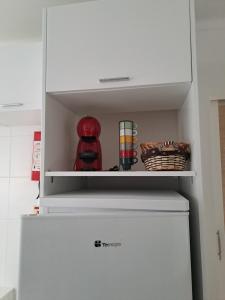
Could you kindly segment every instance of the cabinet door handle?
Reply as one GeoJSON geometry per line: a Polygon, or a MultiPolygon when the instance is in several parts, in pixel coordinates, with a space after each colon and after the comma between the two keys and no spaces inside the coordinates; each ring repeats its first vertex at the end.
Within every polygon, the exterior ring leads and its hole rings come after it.
{"type": "Polygon", "coordinates": [[[131,78],[127,76],[126,77],[122,77],[106,78],[100,78],[99,81],[101,83],[115,82],[124,81],[129,81],[131,78]]]}
{"type": "Polygon", "coordinates": [[[5,104],[0,104],[0,108],[12,108],[19,107],[23,106],[23,103],[3,103],[5,104]]]}
{"type": "Polygon", "coordinates": [[[221,259],[222,261],[222,251],[221,242],[220,231],[218,230],[216,234],[217,234],[218,249],[218,253],[217,253],[220,261],[221,259]]]}

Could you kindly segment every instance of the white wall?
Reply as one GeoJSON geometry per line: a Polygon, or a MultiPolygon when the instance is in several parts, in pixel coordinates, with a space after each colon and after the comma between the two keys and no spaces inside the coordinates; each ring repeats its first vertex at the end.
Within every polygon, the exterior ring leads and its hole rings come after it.
{"type": "Polygon", "coordinates": [[[20,215],[23,214],[32,213],[32,208],[34,204],[34,200],[38,194],[38,186],[37,182],[32,182],[30,178],[31,174],[32,151],[33,143],[33,132],[36,130],[40,130],[40,128],[31,126],[23,127],[4,127],[0,126],[0,286],[16,287],[17,283],[19,243],[20,223],[20,215]]]}
{"type": "Polygon", "coordinates": [[[221,99],[225,97],[225,44],[225,20],[212,20],[210,21],[202,21],[197,24],[197,36],[198,58],[199,84],[200,89],[200,93],[204,94],[206,102],[211,98],[216,99],[221,99]]]}

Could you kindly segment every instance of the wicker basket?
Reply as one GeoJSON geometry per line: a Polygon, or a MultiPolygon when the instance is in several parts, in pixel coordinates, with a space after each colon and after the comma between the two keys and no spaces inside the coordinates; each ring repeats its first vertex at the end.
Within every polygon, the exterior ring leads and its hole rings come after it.
{"type": "Polygon", "coordinates": [[[190,148],[188,144],[182,143],[176,143],[172,141],[167,141],[165,142],[150,142],[141,144],[142,153],[141,157],[147,171],[181,171],[186,170],[190,159],[190,148]]]}

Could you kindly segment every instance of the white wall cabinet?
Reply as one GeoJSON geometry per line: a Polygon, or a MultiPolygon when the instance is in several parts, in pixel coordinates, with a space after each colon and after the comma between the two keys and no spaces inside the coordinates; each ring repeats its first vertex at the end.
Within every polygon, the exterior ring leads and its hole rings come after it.
{"type": "Polygon", "coordinates": [[[47,92],[71,91],[138,86],[181,83],[191,81],[191,57],[189,0],[175,0],[171,1],[163,0],[121,0],[108,1],[101,0],[75,4],[62,7],[47,8],[47,75],[46,88],[47,92]]]}
{"type": "Polygon", "coordinates": [[[13,41],[15,42],[0,43],[0,124],[12,126],[21,125],[40,125],[40,114],[42,103],[42,42],[32,41],[21,42],[13,41]]]}
{"type": "Polygon", "coordinates": [[[42,42],[12,42],[10,43],[4,43],[0,44],[0,104],[22,103],[23,105],[22,109],[41,109],[42,89],[42,42]]]}

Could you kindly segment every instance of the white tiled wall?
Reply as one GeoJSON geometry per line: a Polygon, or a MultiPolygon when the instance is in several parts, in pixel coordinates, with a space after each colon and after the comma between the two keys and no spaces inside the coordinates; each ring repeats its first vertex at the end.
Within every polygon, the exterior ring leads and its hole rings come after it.
{"type": "Polygon", "coordinates": [[[38,186],[37,182],[32,182],[30,178],[31,172],[32,151],[33,143],[33,132],[41,129],[38,127],[33,127],[29,126],[25,127],[4,127],[0,126],[0,286],[17,287],[18,273],[19,238],[20,234],[20,215],[23,214],[32,213],[32,209],[34,202],[34,200],[38,194],[38,186]]]}

